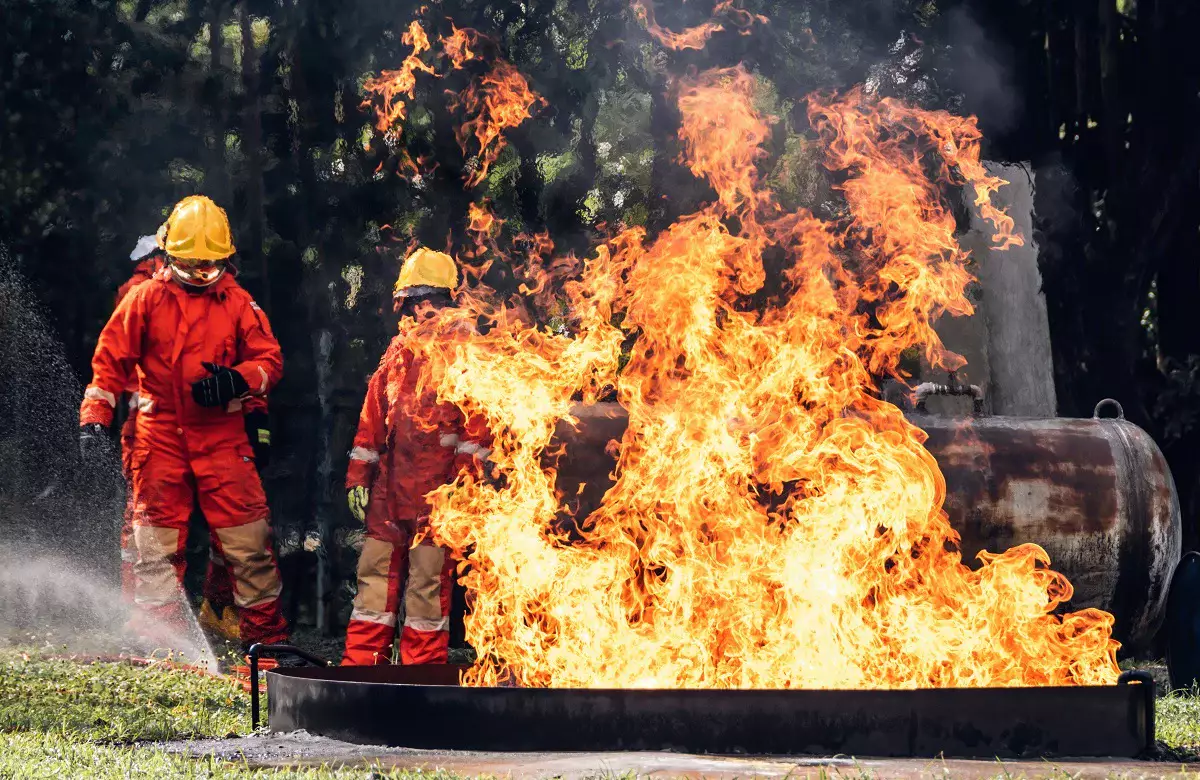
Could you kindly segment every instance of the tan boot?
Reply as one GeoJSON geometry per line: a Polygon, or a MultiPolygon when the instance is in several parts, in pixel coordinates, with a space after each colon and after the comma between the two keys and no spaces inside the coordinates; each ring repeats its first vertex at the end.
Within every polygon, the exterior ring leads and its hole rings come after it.
{"type": "Polygon", "coordinates": [[[235,607],[231,605],[227,605],[223,609],[217,630],[222,636],[232,641],[240,641],[240,621],[238,613],[235,607]]]}
{"type": "Polygon", "coordinates": [[[232,606],[225,606],[219,617],[209,602],[206,598],[202,603],[198,617],[198,622],[204,630],[232,641],[240,641],[240,634],[239,621],[236,609],[232,606]]]}
{"type": "Polygon", "coordinates": [[[200,627],[206,631],[216,632],[220,621],[208,600],[204,599],[202,603],[197,617],[200,627]]]}

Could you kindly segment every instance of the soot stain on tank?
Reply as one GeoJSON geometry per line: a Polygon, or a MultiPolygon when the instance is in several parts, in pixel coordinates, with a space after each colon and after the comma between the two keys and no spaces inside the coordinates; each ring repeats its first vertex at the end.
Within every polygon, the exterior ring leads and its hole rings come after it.
{"type": "MultiPolygon", "coordinates": [[[[1011,424],[996,418],[963,425],[924,417],[917,422],[930,435],[925,447],[935,456],[949,487],[946,506],[952,524],[962,532],[973,526],[982,529],[1011,524],[986,515],[985,506],[994,512],[1005,506],[1021,511],[1024,498],[1044,502],[1044,510],[1034,515],[1022,513],[1029,523],[1044,526],[1049,534],[1106,533],[1117,515],[1116,493],[1110,488],[1117,481],[1116,462],[1108,441],[1069,425],[1011,424]]],[[[1005,518],[1013,517],[1013,512],[999,512],[1005,518]]]]}

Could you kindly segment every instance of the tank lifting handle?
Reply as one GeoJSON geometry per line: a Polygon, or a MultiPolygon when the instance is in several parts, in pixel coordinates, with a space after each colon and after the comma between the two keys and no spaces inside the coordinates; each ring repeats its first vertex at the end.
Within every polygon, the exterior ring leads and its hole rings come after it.
{"type": "Polygon", "coordinates": [[[1125,420],[1123,408],[1119,402],[1111,398],[1106,398],[1098,402],[1094,410],[1093,419],[1110,419],[1125,420]],[[1115,417],[1107,418],[1102,416],[1102,410],[1110,406],[1115,408],[1115,417]]]}

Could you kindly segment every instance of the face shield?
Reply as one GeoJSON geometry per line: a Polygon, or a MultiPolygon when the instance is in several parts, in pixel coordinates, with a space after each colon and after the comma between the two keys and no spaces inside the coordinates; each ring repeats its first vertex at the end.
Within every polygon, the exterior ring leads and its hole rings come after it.
{"type": "Polygon", "coordinates": [[[218,281],[227,269],[227,260],[205,260],[183,259],[171,256],[169,260],[171,271],[183,284],[195,287],[207,287],[218,281]]]}
{"type": "Polygon", "coordinates": [[[394,294],[394,311],[402,318],[411,317],[421,322],[435,315],[437,311],[453,305],[453,300],[449,290],[445,288],[426,286],[420,286],[401,289],[394,294]]]}

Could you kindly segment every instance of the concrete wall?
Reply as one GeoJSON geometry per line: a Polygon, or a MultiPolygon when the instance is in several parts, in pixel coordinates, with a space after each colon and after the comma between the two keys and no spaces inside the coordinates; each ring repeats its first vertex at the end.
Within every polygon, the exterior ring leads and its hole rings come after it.
{"type": "MultiPolygon", "coordinates": [[[[1017,232],[1025,238],[1025,245],[1000,252],[991,246],[992,228],[973,208],[969,232],[959,238],[963,247],[972,253],[972,272],[980,282],[971,295],[978,311],[968,318],[943,317],[935,326],[948,348],[964,356],[968,362],[957,378],[984,387],[986,413],[1011,416],[1050,417],[1057,414],[1048,321],[1033,235],[1033,177],[1026,165],[987,163],[988,170],[1010,183],[996,194],[994,201],[1014,218],[1017,232]]],[[[970,412],[969,399],[930,399],[928,409],[932,413],[962,415],[970,412]]],[[[946,372],[923,367],[921,381],[945,382],[946,372]]]]}

